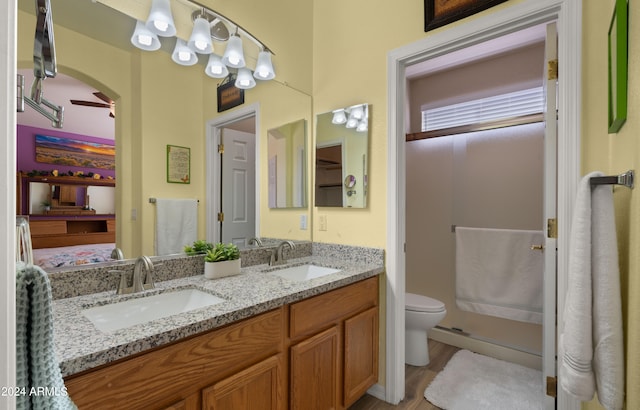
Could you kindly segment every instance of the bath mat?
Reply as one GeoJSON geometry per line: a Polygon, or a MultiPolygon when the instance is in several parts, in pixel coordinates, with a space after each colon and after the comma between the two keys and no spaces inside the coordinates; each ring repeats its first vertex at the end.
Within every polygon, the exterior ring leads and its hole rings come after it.
{"type": "Polygon", "coordinates": [[[424,396],[431,403],[443,409],[450,410],[536,410],[543,409],[543,396],[542,373],[537,370],[471,352],[467,350],[459,350],[449,361],[443,370],[438,374],[425,391],[424,396]]]}

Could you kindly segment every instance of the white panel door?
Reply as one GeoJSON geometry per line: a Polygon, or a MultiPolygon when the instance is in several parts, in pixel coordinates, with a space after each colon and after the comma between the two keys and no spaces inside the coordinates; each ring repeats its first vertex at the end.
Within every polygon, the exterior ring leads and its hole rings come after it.
{"type": "Polygon", "coordinates": [[[221,241],[225,243],[231,242],[239,246],[246,246],[249,239],[255,235],[255,135],[229,129],[223,129],[221,137],[224,151],[221,155],[221,208],[224,216],[221,225],[221,241]]]}

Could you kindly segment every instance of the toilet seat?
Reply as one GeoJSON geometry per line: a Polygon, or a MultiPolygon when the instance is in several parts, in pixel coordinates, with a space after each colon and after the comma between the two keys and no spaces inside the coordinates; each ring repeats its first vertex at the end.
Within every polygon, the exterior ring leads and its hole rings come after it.
{"type": "Polygon", "coordinates": [[[405,293],[405,310],[410,311],[432,313],[437,313],[445,311],[445,307],[444,303],[440,301],[423,295],[419,295],[410,293],[405,293]]]}

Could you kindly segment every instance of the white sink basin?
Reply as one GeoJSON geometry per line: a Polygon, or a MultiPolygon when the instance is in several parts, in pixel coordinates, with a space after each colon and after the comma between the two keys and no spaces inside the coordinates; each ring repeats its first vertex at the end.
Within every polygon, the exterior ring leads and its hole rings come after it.
{"type": "Polygon", "coordinates": [[[86,317],[101,331],[110,332],[181,313],[224,302],[226,300],[211,294],[195,289],[185,289],[131,299],[125,301],[98,306],[83,310],[82,314],[86,317]]]}
{"type": "Polygon", "coordinates": [[[287,279],[294,281],[304,281],[324,276],[342,271],[341,270],[314,265],[308,265],[301,265],[280,269],[268,272],[268,273],[287,279]]]}

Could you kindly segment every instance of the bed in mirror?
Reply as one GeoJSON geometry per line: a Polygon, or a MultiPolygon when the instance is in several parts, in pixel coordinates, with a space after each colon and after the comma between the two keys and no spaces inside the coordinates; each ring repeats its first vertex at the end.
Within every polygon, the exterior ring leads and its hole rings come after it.
{"type": "Polygon", "coordinates": [[[321,207],[365,208],[367,204],[368,172],[369,112],[370,104],[358,104],[348,107],[338,109],[318,115],[316,122],[315,202],[315,207],[321,207]]]}

